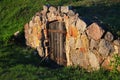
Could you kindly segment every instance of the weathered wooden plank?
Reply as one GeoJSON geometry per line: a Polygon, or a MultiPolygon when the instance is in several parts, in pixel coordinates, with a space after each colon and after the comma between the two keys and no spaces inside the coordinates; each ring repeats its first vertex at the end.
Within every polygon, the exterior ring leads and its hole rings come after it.
{"type": "MultiPolygon", "coordinates": [[[[62,53],[63,55],[63,48],[62,44],[63,46],[62,35],[64,34],[60,34],[60,64],[62,64],[62,60],[63,56],[62,53]]],[[[62,30],[63,28],[62,23],[59,23],[59,30],[62,30]]]]}
{"type": "MultiPolygon", "coordinates": [[[[60,44],[59,39],[59,33],[56,33],[56,40],[57,38],[56,45],[56,49],[57,53],[56,51],[57,57],[57,61],[58,65],[60,63],[59,54],[60,56],[59,50],[60,46],[59,48],[59,42],[60,44]]],[[[56,25],[56,30],[59,30],[59,25],[58,27],[59,22],[57,22],[56,25]]]]}
{"type": "Polygon", "coordinates": [[[48,29],[49,32],[60,33],[66,34],[66,32],[62,30],[54,30],[48,29]]]}
{"type": "Polygon", "coordinates": [[[66,56],[64,52],[65,49],[64,48],[65,37],[64,37],[66,33],[66,31],[65,27],[64,22],[53,22],[49,24],[48,32],[49,36],[49,40],[50,44],[49,47],[50,45],[50,49],[52,52],[52,54],[50,54],[50,58],[56,62],[57,64],[61,65],[65,65],[66,60],[66,56]]]}

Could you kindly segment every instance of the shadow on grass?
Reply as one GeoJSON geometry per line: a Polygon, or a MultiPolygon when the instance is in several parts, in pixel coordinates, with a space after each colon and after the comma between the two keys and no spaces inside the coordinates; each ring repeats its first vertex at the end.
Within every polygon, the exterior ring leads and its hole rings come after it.
{"type": "Polygon", "coordinates": [[[23,47],[13,44],[9,44],[11,45],[3,46],[5,47],[1,48],[0,53],[0,66],[3,68],[7,68],[21,64],[24,65],[32,65],[36,67],[42,66],[40,67],[46,67],[51,69],[55,69],[59,67],[63,67],[58,65],[53,61],[51,60],[45,60],[47,59],[43,60],[44,59],[40,57],[39,56],[37,53],[37,51],[28,47],[25,47],[21,46],[23,47]],[[42,59],[43,61],[41,62],[42,59]]]}
{"type": "Polygon", "coordinates": [[[93,4],[93,5],[88,7],[82,6],[78,6],[74,7],[79,14],[81,18],[82,17],[83,19],[83,17],[89,20],[90,21],[95,22],[99,22],[103,24],[104,24],[108,31],[109,30],[110,31],[115,35],[120,37],[120,14],[119,16],[120,12],[120,3],[112,4],[111,2],[111,5],[99,4],[93,4]]]}
{"type": "Polygon", "coordinates": [[[8,44],[6,45],[1,46],[0,49],[0,66],[3,68],[9,68],[13,66],[20,65],[18,64],[27,65],[32,65],[36,67],[42,66],[40,67],[46,67],[51,69],[55,69],[61,67],[63,67],[59,65],[53,61],[49,59],[49,60],[45,58],[41,58],[38,54],[36,50],[26,46],[25,43],[24,32],[23,32],[21,33],[16,37],[12,36],[8,44]]]}

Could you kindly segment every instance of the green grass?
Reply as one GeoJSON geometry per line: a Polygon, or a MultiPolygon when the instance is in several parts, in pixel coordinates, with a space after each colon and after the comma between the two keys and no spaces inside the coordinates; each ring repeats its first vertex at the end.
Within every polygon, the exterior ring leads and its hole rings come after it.
{"type": "Polygon", "coordinates": [[[42,9],[42,5],[46,4],[50,4],[55,6],[60,5],[72,5],[76,7],[77,11],[80,15],[81,16],[89,19],[96,20],[96,16],[98,21],[102,21],[107,27],[111,32],[120,37],[120,15],[119,17],[120,11],[120,1],[118,0],[0,0],[0,80],[81,80],[120,80],[119,73],[115,73],[104,70],[101,69],[100,71],[92,72],[89,73],[82,69],[77,67],[64,67],[57,69],[52,69],[49,67],[53,65],[48,62],[43,62],[40,64],[41,59],[38,55],[34,55],[35,50],[25,46],[24,36],[23,29],[24,24],[28,22],[36,12],[40,11],[42,9]],[[13,33],[17,31],[20,31],[21,33],[17,41],[16,40],[12,40],[13,33]]]}
{"type": "Polygon", "coordinates": [[[33,54],[34,50],[27,47],[19,46],[14,44],[10,44],[6,46],[5,46],[0,49],[1,54],[0,55],[0,79],[3,80],[45,80],[78,80],[92,80],[107,80],[111,79],[112,80],[116,79],[118,80],[120,79],[119,74],[120,73],[114,73],[104,70],[101,69],[100,71],[91,72],[87,72],[84,70],[78,67],[63,67],[56,69],[51,69],[50,66],[52,64],[48,63],[40,63],[41,58],[37,55],[35,55],[33,54]]]}

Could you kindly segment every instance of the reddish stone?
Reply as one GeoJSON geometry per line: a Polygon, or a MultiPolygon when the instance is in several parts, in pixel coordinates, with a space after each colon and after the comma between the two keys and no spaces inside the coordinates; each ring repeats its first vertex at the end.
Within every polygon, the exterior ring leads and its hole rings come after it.
{"type": "Polygon", "coordinates": [[[26,32],[29,26],[27,22],[24,26],[24,29],[26,32]]]}
{"type": "Polygon", "coordinates": [[[41,34],[37,34],[38,40],[42,39],[41,38],[41,34]]]}
{"type": "Polygon", "coordinates": [[[86,49],[81,47],[80,49],[79,47],[80,52],[85,53],[86,51],[86,49]]]}
{"type": "Polygon", "coordinates": [[[97,56],[97,58],[99,62],[100,65],[103,61],[104,60],[102,56],[98,55],[100,56],[97,56]]]}
{"type": "Polygon", "coordinates": [[[83,47],[85,52],[87,52],[89,48],[89,41],[86,34],[82,34],[80,38],[81,38],[82,47],[83,47]]]}
{"type": "Polygon", "coordinates": [[[109,70],[112,70],[112,65],[110,64],[111,62],[111,57],[110,56],[106,58],[102,64],[102,67],[109,70]]]}
{"type": "Polygon", "coordinates": [[[70,35],[73,36],[75,39],[78,35],[78,31],[76,27],[71,26],[69,27],[70,35]]]}
{"type": "Polygon", "coordinates": [[[32,32],[35,37],[37,33],[37,27],[35,27],[37,26],[33,27],[33,32],[32,32]]]}
{"type": "Polygon", "coordinates": [[[105,31],[96,23],[92,23],[87,29],[87,31],[86,31],[88,36],[89,36],[95,40],[99,40],[102,36],[105,31]]]}
{"type": "Polygon", "coordinates": [[[67,41],[70,37],[70,35],[67,31],[66,36],[67,41]]]}
{"type": "Polygon", "coordinates": [[[27,44],[29,35],[28,33],[29,25],[27,22],[24,26],[24,29],[26,42],[27,44]]]}

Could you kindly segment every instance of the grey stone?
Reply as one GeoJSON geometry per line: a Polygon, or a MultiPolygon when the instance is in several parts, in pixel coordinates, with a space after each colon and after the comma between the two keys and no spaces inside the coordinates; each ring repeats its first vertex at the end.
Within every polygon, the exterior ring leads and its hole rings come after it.
{"type": "Polygon", "coordinates": [[[100,67],[99,62],[96,56],[96,55],[91,52],[89,52],[88,55],[89,62],[91,66],[92,69],[94,70],[98,70],[100,67]]]}
{"type": "Polygon", "coordinates": [[[47,13],[47,16],[49,21],[53,21],[56,20],[56,15],[53,13],[49,13],[51,12],[47,13]]]}
{"type": "Polygon", "coordinates": [[[87,26],[87,32],[86,30],[87,35],[91,37],[92,39],[97,40],[101,39],[102,36],[105,31],[96,23],[92,23],[88,28],[87,26]]]}
{"type": "Polygon", "coordinates": [[[77,29],[80,30],[81,34],[82,33],[86,30],[86,26],[87,26],[85,22],[79,18],[78,17],[76,24],[77,29]]]}
{"type": "Polygon", "coordinates": [[[47,12],[48,11],[48,7],[44,5],[43,7],[43,11],[47,12]]]}
{"type": "Polygon", "coordinates": [[[118,46],[120,45],[120,40],[114,40],[113,43],[118,46]]]}
{"type": "Polygon", "coordinates": [[[70,47],[75,48],[75,41],[74,37],[70,37],[69,41],[69,45],[70,47]]]}
{"type": "Polygon", "coordinates": [[[69,10],[68,12],[68,16],[75,16],[75,12],[73,10],[69,10]]]}
{"type": "Polygon", "coordinates": [[[112,41],[114,37],[111,32],[107,32],[105,35],[105,39],[109,41],[112,41]]]}
{"type": "Polygon", "coordinates": [[[115,53],[118,53],[120,56],[120,40],[118,39],[116,40],[113,41],[113,42],[115,50],[114,54],[115,53]]]}
{"type": "Polygon", "coordinates": [[[89,43],[90,45],[89,40],[86,34],[85,33],[81,35],[82,47],[81,48],[82,50],[81,51],[85,53],[87,53],[89,48],[89,43]]]}
{"type": "Polygon", "coordinates": [[[115,45],[114,46],[114,50],[115,48],[114,54],[118,54],[119,52],[119,46],[115,45]]]}
{"type": "Polygon", "coordinates": [[[69,11],[69,6],[61,6],[61,12],[64,13],[68,13],[69,11]]]}
{"type": "Polygon", "coordinates": [[[86,56],[87,55],[83,53],[78,50],[73,50],[69,51],[71,52],[71,60],[74,66],[75,65],[80,66],[86,69],[88,68],[89,64],[88,60],[86,56]]]}
{"type": "Polygon", "coordinates": [[[28,34],[31,34],[32,33],[32,29],[30,27],[28,30],[28,34]]]}
{"type": "Polygon", "coordinates": [[[53,13],[57,11],[58,10],[54,7],[52,5],[49,9],[50,12],[53,13]]]}
{"type": "Polygon", "coordinates": [[[78,19],[78,15],[77,14],[73,16],[69,16],[69,25],[74,25],[74,27],[78,19]]]}
{"type": "Polygon", "coordinates": [[[82,42],[80,38],[77,38],[76,43],[75,49],[76,48],[77,49],[81,47],[82,47],[82,42]]]}
{"type": "Polygon", "coordinates": [[[98,42],[93,39],[91,39],[90,44],[90,49],[93,50],[95,49],[96,51],[98,48],[98,42]]]}
{"type": "Polygon", "coordinates": [[[29,27],[33,27],[34,24],[32,20],[29,22],[29,27]]]}
{"type": "Polygon", "coordinates": [[[98,52],[103,56],[108,56],[110,52],[111,53],[114,52],[114,48],[113,45],[110,45],[112,44],[104,39],[102,39],[99,44],[99,48],[98,52]]]}
{"type": "Polygon", "coordinates": [[[37,50],[40,57],[44,57],[44,53],[43,48],[39,46],[38,48],[37,46],[37,50]]]}

